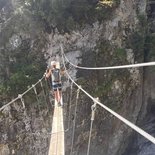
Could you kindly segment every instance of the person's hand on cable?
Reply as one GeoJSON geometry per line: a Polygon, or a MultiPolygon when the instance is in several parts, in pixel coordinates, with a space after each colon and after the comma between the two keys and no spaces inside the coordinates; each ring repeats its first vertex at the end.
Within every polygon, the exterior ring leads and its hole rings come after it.
{"type": "Polygon", "coordinates": [[[47,67],[46,71],[45,75],[46,73],[46,78],[49,78],[51,74],[51,70],[52,69],[48,68],[47,67]]]}

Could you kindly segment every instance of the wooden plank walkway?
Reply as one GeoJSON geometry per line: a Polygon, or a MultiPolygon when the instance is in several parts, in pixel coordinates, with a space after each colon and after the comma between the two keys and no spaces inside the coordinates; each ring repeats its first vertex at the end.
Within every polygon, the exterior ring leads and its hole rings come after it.
{"type": "Polygon", "coordinates": [[[64,131],[63,116],[63,109],[60,105],[59,107],[55,101],[55,106],[53,118],[52,128],[51,137],[49,149],[49,151],[48,155],[65,155],[64,142],[64,131]]]}

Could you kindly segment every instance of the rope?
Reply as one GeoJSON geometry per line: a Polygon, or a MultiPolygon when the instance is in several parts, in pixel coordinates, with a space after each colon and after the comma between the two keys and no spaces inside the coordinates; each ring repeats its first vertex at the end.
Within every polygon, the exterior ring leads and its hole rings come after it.
{"type": "MultiPolygon", "coordinates": [[[[19,99],[21,99],[21,96],[23,96],[30,91],[33,87],[30,87],[30,88],[26,90],[23,94],[18,95],[18,97],[17,97],[5,105],[4,105],[0,108],[0,112],[1,111],[4,109],[8,106],[15,102],[19,99]]],[[[44,75],[40,80],[42,81],[44,79],[44,75]]],[[[39,82],[38,80],[38,82],[33,85],[36,86],[39,82]]]]}
{"type": "MultiPolygon", "coordinates": [[[[43,78],[44,80],[45,74],[40,80],[33,85],[23,93],[18,95],[18,97],[17,97],[5,105],[4,105],[0,108],[0,112],[1,111],[6,108],[6,107],[11,105],[13,103],[20,99],[21,102],[24,110],[24,113],[23,113],[26,118],[25,120],[24,118],[25,127],[26,131],[31,131],[29,132],[33,133],[32,130],[31,126],[30,126],[26,124],[31,124],[30,120],[28,116],[25,108],[25,104],[23,96],[28,93],[31,89],[34,89],[35,94],[37,95],[37,93],[36,88],[35,88],[38,83],[42,84],[40,85],[43,86],[42,83],[43,78]]],[[[33,146],[35,143],[35,141],[33,135],[32,136],[33,146]]],[[[39,101],[38,96],[37,97],[37,101],[39,101]]]]}
{"type": "MultiPolygon", "coordinates": [[[[65,70],[67,75],[74,84],[81,90],[90,98],[103,108],[110,113],[116,117],[124,123],[130,127],[143,136],[150,141],[155,144],[155,138],[140,128],[123,117],[115,112],[115,111],[112,110],[100,102],[95,100],[92,96],[81,87],[73,80],[69,74],[66,69],[65,62],[63,55],[62,55],[63,63],[65,70]]],[[[62,45],[61,47],[61,51],[63,51],[62,45]]],[[[63,52],[61,53],[63,54],[63,52]]]]}
{"type": "Polygon", "coordinates": [[[34,92],[36,96],[37,104],[38,102],[38,108],[40,112],[40,104],[39,99],[37,93],[36,87],[33,85],[32,85],[34,92]]]}
{"type": "MultiPolygon", "coordinates": [[[[91,119],[91,123],[89,135],[89,138],[87,151],[87,155],[89,155],[90,149],[91,137],[92,131],[93,123],[95,116],[96,107],[96,103],[94,100],[94,104],[91,106],[92,114],[91,119]]],[[[98,99],[99,98],[95,99],[98,100],[98,99]]]]}
{"type": "Polygon", "coordinates": [[[77,114],[76,116],[77,112],[77,105],[79,97],[80,89],[81,88],[78,88],[77,93],[76,99],[76,103],[74,113],[74,119],[73,126],[72,137],[71,150],[70,155],[72,155],[73,149],[74,138],[75,132],[76,118],[77,114]]]}
{"type": "Polygon", "coordinates": [[[20,93],[18,96],[20,99],[24,109],[25,109],[25,105],[23,97],[20,93]]]}
{"type": "MultiPolygon", "coordinates": [[[[58,87],[56,92],[57,94],[57,100],[58,98],[57,104],[60,105],[61,105],[60,101],[61,103],[60,96],[60,92],[58,87]]],[[[61,95],[62,95],[62,94],[61,93],[61,95]]],[[[56,98],[55,99],[56,101],[56,98]]]]}
{"type": "Polygon", "coordinates": [[[69,110],[68,123],[68,131],[70,128],[70,123],[71,119],[70,121],[71,111],[71,103],[73,91],[73,82],[71,82],[70,96],[69,103],[69,110]]]}
{"type": "MultiPolygon", "coordinates": [[[[58,125],[59,119],[58,121],[59,116],[58,118],[59,110],[58,105],[54,108],[57,108],[57,116],[56,114],[57,122],[57,127],[56,131],[58,131],[58,125]]],[[[57,133],[56,137],[57,135],[56,146],[56,155],[57,155],[58,151],[58,148],[59,136],[58,137],[59,133],[57,133]]]]}
{"type": "Polygon", "coordinates": [[[47,80],[49,80],[45,78],[46,88],[46,90],[50,90],[47,80]]]}
{"type": "Polygon", "coordinates": [[[79,69],[92,70],[103,70],[118,69],[128,68],[132,68],[135,67],[133,68],[139,67],[154,66],[155,64],[155,62],[151,62],[141,63],[136,64],[124,65],[118,66],[104,67],[84,67],[76,65],[69,61],[69,60],[64,53],[63,51],[63,54],[67,62],[74,67],[79,69]]]}
{"type": "Polygon", "coordinates": [[[1,111],[6,108],[6,107],[10,105],[19,99],[19,97],[16,98],[12,100],[12,101],[7,104],[2,106],[0,109],[0,111],[1,111]]]}
{"type": "Polygon", "coordinates": [[[46,89],[45,93],[46,91],[46,96],[48,96],[48,102],[50,103],[49,91],[51,90],[48,85],[47,79],[45,77],[45,91],[46,89]]]}
{"type": "MultiPolygon", "coordinates": [[[[19,94],[18,96],[20,99],[24,109],[24,115],[26,119],[24,119],[25,127],[26,131],[31,131],[29,132],[33,133],[32,130],[33,129],[29,126],[27,126],[27,121],[29,125],[30,123],[31,125],[31,123],[27,114],[25,107],[25,102],[23,98],[23,95],[19,94]]],[[[35,143],[34,136],[32,134],[32,139],[34,145],[35,143]]]]}
{"type": "Polygon", "coordinates": [[[46,84],[46,91],[48,89],[49,90],[48,95],[49,103],[52,105],[50,106],[54,106],[52,102],[51,98],[53,98],[53,97],[51,93],[51,89],[53,92],[53,89],[50,81],[48,81],[50,80],[46,78],[45,80],[46,84]],[[50,97],[51,95],[52,97],[50,97]]]}
{"type": "Polygon", "coordinates": [[[39,80],[43,93],[44,99],[46,103],[47,107],[48,111],[49,110],[48,103],[46,97],[45,92],[42,81],[40,80],[39,80]]]}

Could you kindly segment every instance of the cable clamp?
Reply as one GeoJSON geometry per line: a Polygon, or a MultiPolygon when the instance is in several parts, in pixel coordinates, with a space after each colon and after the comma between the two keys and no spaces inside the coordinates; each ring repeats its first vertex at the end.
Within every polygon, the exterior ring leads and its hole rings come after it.
{"type": "Polygon", "coordinates": [[[41,87],[43,87],[42,80],[41,79],[39,80],[41,87]]]}
{"type": "Polygon", "coordinates": [[[73,88],[73,82],[71,82],[71,91],[73,88]]]}
{"type": "Polygon", "coordinates": [[[37,91],[35,85],[33,83],[32,87],[34,91],[34,92],[37,96],[37,91]]]}
{"type": "Polygon", "coordinates": [[[20,99],[24,96],[22,94],[18,94],[18,98],[20,99]]]}
{"type": "Polygon", "coordinates": [[[77,98],[79,98],[79,96],[81,85],[80,85],[77,91],[77,98]]]}
{"type": "Polygon", "coordinates": [[[33,88],[36,95],[37,95],[37,93],[35,85],[32,85],[33,88]]]}
{"type": "Polygon", "coordinates": [[[23,96],[22,94],[19,94],[18,97],[21,101],[24,109],[25,109],[25,105],[24,101],[23,96]]]}
{"type": "Polygon", "coordinates": [[[46,77],[46,71],[43,75],[43,77],[46,77]]]}
{"type": "Polygon", "coordinates": [[[94,100],[94,104],[91,106],[92,114],[91,121],[94,121],[95,116],[96,106],[97,105],[96,101],[99,101],[99,98],[95,98],[94,100]]]}

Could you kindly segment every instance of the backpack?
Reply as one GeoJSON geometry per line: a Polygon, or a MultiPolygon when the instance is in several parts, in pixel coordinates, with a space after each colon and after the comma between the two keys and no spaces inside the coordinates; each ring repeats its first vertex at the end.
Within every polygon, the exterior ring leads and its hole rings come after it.
{"type": "Polygon", "coordinates": [[[61,81],[60,74],[60,70],[59,69],[55,69],[53,70],[52,71],[52,81],[55,82],[60,82],[61,81]]]}

